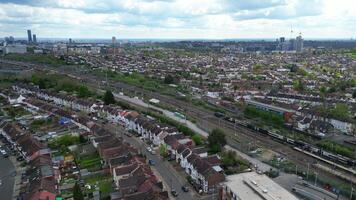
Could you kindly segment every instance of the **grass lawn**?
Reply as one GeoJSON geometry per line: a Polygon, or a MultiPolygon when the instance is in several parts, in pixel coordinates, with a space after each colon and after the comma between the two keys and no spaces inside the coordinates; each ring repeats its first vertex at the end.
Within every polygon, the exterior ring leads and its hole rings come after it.
{"type": "Polygon", "coordinates": [[[56,118],[52,119],[54,118],[48,118],[46,119],[39,119],[32,121],[32,123],[30,125],[30,129],[34,131],[35,131],[39,129],[45,128],[53,124],[57,119],[56,118]]]}
{"type": "Polygon", "coordinates": [[[90,169],[100,169],[102,164],[101,163],[101,159],[97,152],[92,154],[84,156],[79,156],[77,157],[77,161],[80,167],[82,168],[86,168],[91,171],[90,169]]]}
{"type": "Polygon", "coordinates": [[[18,61],[29,62],[33,62],[42,64],[46,64],[54,66],[66,65],[65,61],[55,57],[51,55],[35,54],[20,54],[22,55],[14,54],[9,54],[5,56],[5,60],[6,59],[18,61]]]}
{"type": "Polygon", "coordinates": [[[18,106],[20,107],[18,107],[9,106],[4,108],[5,112],[12,118],[20,117],[26,115],[30,114],[29,112],[22,107],[18,106]]]}
{"type": "MultiPolygon", "coordinates": [[[[96,185],[102,193],[108,193],[113,191],[112,182],[113,181],[111,176],[104,176],[94,175],[84,179],[86,184],[90,184],[92,186],[96,185]]],[[[95,187],[92,187],[92,189],[88,191],[88,192],[96,190],[95,189],[95,187]]]]}

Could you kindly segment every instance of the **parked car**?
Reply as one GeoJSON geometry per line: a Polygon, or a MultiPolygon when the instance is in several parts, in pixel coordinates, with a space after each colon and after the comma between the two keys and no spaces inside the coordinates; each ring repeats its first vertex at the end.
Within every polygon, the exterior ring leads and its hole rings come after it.
{"type": "Polygon", "coordinates": [[[5,150],[4,149],[0,149],[0,151],[3,157],[5,158],[9,157],[9,156],[5,150]]]}
{"type": "Polygon", "coordinates": [[[189,192],[189,187],[187,186],[182,186],[181,189],[185,192],[189,192]]]}
{"type": "Polygon", "coordinates": [[[15,159],[18,161],[23,161],[25,159],[21,156],[19,156],[15,159]]]}
{"type": "Polygon", "coordinates": [[[172,191],[171,189],[171,194],[175,197],[179,196],[178,195],[177,191],[173,189],[172,191]]]}
{"type": "Polygon", "coordinates": [[[155,165],[155,161],[150,159],[149,162],[150,165],[153,166],[155,165]]]}

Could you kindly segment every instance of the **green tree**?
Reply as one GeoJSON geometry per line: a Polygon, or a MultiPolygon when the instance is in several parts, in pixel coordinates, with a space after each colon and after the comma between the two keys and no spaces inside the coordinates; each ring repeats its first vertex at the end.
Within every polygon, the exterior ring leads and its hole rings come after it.
{"type": "Polygon", "coordinates": [[[113,104],[115,103],[115,99],[111,91],[110,90],[106,90],[104,97],[104,101],[105,105],[113,104]]]}
{"type": "Polygon", "coordinates": [[[341,103],[337,103],[334,109],[331,110],[331,115],[337,118],[346,120],[349,119],[348,108],[347,104],[341,103]]]}
{"type": "Polygon", "coordinates": [[[220,129],[215,129],[209,134],[208,139],[208,144],[210,148],[211,152],[220,152],[222,147],[226,144],[226,142],[225,133],[220,129]]]}
{"type": "Polygon", "coordinates": [[[232,167],[237,165],[238,164],[238,160],[236,154],[236,153],[237,152],[229,150],[231,151],[227,151],[223,152],[221,158],[222,156],[221,163],[224,167],[232,167]]]}
{"type": "Polygon", "coordinates": [[[40,80],[39,78],[38,85],[41,90],[42,89],[46,89],[46,85],[45,80],[41,78],[40,80]]]}
{"type": "Polygon", "coordinates": [[[354,90],[352,95],[354,99],[355,97],[356,99],[356,90],[354,90]]]}
{"type": "Polygon", "coordinates": [[[92,94],[91,93],[87,87],[83,85],[81,85],[78,90],[78,96],[81,98],[88,97],[92,94]]]}
{"type": "Polygon", "coordinates": [[[297,80],[293,82],[293,87],[295,90],[304,91],[304,82],[303,84],[302,80],[297,80]]]}
{"type": "Polygon", "coordinates": [[[164,81],[165,84],[173,84],[174,83],[174,79],[172,75],[168,74],[170,75],[165,76],[164,81]]]}
{"type": "Polygon", "coordinates": [[[86,143],[87,141],[87,139],[81,134],[79,137],[79,142],[82,143],[86,143]]]}
{"type": "Polygon", "coordinates": [[[192,137],[192,139],[197,146],[201,145],[203,142],[201,136],[197,134],[194,134],[192,137]]]}
{"type": "Polygon", "coordinates": [[[73,199],[76,200],[84,200],[84,196],[81,190],[80,185],[76,182],[73,188],[73,199]]]}
{"type": "Polygon", "coordinates": [[[168,152],[166,144],[161,144],[159,148],[160,154],[162,157],[167,157],[168,156],[168,152]]]}

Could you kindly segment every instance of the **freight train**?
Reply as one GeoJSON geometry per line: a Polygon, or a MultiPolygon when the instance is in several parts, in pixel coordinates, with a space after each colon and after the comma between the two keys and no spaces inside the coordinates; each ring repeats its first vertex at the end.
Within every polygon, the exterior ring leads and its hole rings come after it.
{"type": "Polygon", "coordinates": [[[314,154],[327,159],[333,162],[339,163],[346,166],[355,168],[356,166],[356,160],[337,154],[336,154],[329,152],[300,140],[295,140],[279,134],[274,132],[263,129],[264,128],[256,127],[255,125],[241,121],[233,117],[227,117],[225,116],[220,113],[215,115],[217,117],[222,118],[227,121],[231,123],[235,123],[238,125],[259,133],[263,135],[271,137],[272,139],[282,143],[287,143],[294,147],[296,147],[314,154]]]}

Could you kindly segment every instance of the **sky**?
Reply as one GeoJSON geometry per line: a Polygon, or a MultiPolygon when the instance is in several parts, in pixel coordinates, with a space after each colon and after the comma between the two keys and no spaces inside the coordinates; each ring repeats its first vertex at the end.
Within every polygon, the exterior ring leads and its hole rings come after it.
{"type": "Polygon", "coordinates": [[[0,0],[0,37],[10,36],[26,38],[26,29],[30,29],[40,38],[110,38],[114,36],[119,39],[141,38],[164,39],[227,39],[250,38],[263,38],[294,37],[301,33],[304,38],[342,38],[347,39],[356,37],[356,0],[0,0]]]}

